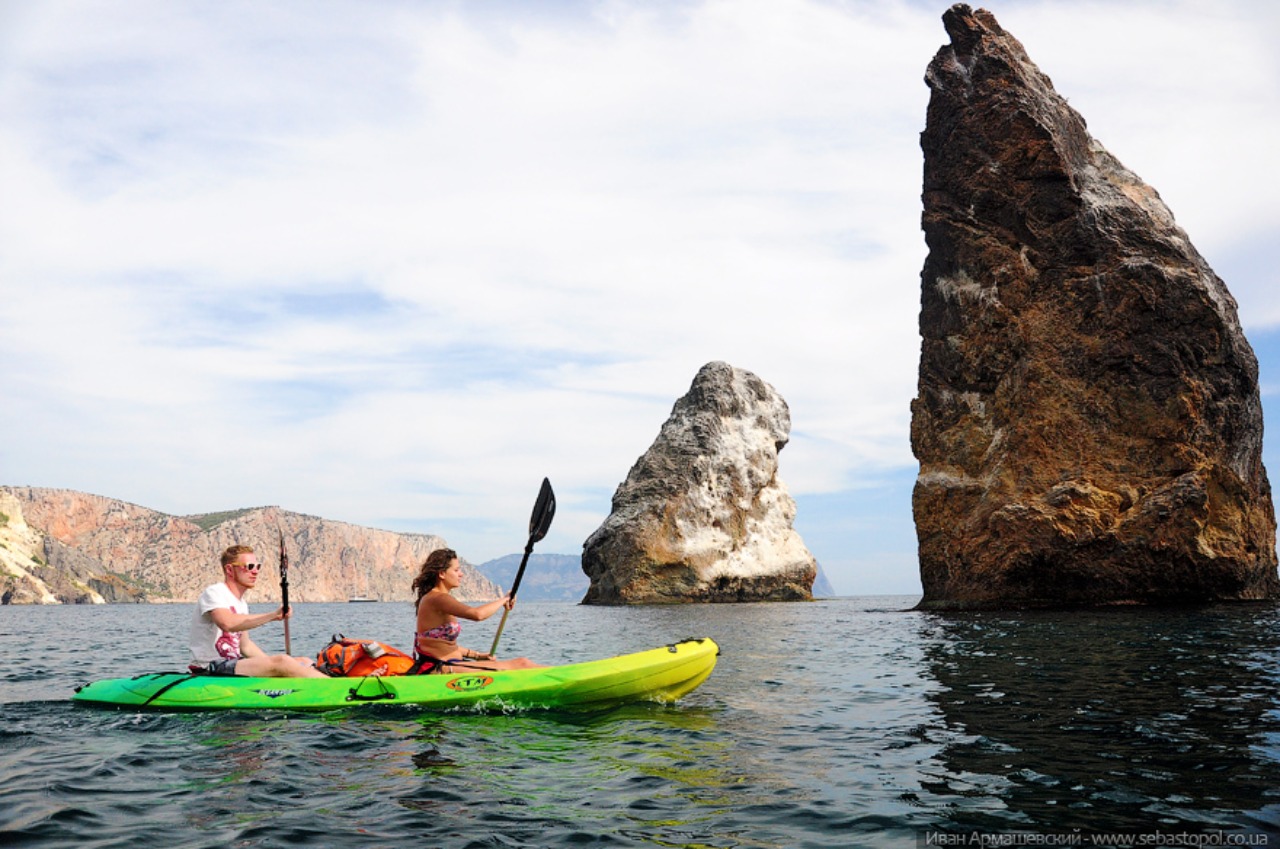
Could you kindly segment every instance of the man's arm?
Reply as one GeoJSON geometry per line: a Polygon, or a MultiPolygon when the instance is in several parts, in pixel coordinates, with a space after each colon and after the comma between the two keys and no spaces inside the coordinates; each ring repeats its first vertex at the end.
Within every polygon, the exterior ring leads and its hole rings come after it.
{"type": "Polygon", "coordinates": [[[284,618],[284,613],[282,607],[267,613],[253,615],[249,614],[240,614],[229,608],[216,608],[210,612],[210,618],[223,632],[244,632],[271,622],[280,620],[284,618]]]}

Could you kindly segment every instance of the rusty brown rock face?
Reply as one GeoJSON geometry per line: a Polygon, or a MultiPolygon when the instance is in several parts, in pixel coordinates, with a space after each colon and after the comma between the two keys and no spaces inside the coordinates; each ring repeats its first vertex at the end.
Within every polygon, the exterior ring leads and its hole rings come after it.
{"type": "Polygon", "coordinates": [[[923,225],[929,252],[922,274],[921,355],[918,395],[912,405],[912,446],[921,467],[913,497],[925,608],[1086,605],[1265,599],[1279,596],[1272,495],[1261,457],[1263,427],[1256,359],[1239,325],[1236,303],[1154,191],[1089,136],[1084,122],[989,12],[959,4],[943,15],[951,43],[940,49],[926,72],[931,95],[924,134],[923,225]]]}

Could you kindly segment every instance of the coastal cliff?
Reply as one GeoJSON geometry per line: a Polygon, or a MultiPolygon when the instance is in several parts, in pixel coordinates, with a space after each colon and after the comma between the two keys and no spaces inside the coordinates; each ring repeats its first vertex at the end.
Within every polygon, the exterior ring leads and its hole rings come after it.
{"type": "Polygon", "coordinates": [[[688,393],[678,401],[652,446],[637,461],[613,496],[611,516],[585,541],[581,567],[591,580],[583,604],[628,604],[809,599],[818,567],[794,528],[795,504],[778,476],[778,453],[789,440],[790,416],[786,403],[772,387],[754,374],[717,361],[700,369],[688,393]]]}
{"type": "MultiPolygon", "coordinates": [[[[15,603],[192,602],[204,587],[221,579],[219,555],[228,545],[252,544],[271,575],[254,590],[254,602],[278,601],[279,534],[283,532],[290,561],[290,601],[342,601],[357,596],[389,601],[412,601],[411,583],[426,555],[446,544],[439,536],[378,530],[268,507],[182,517],[172,516],[118,500],[69,490],[0,486],[0,602],[15,603]]],[[[464,600],[494,598],[498,593],[497,587],[464,562],[464,583],[454,594],[464,600]]]]}
{"type": "Polygon", "coordinates": [[[958,4],[942,18],[951,43],[940,49],[926,72],[931,95],[921,144],[924,152],[923,225],[929,252],[922,274],[919,392],[912,405],[912,447],[921,466],[913,497],[925,608],[1083,605],[1265,599],[1279,596],[1272,495],[1261,457],[1263,427],[1256,358],[1239,325],[1236,303],[1157,195],[1088,134],[1085,123],[989,12],[958,4]]]}

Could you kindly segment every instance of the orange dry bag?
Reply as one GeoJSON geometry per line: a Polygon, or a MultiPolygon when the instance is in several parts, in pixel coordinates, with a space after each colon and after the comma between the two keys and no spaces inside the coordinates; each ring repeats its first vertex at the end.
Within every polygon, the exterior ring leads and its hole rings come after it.
{"type": "Polygon", "coordinates": [[[337,633],[328,645],[317,655],[316,668],[328,675],[335,677],[359,677],[373,675],[391,676],[407,674],[414,666],[414,659],[398,649],[376,641],[348,639],[337,633]]]}

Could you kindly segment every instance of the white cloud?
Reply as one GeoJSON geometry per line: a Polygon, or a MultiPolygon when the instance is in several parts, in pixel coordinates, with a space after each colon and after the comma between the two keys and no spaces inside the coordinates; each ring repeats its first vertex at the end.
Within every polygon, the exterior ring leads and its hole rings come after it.
{"type": "MultiPolygon", "coordinates": [[[[513,550],[542,475],[556,483],[562,509],[545,550],[574,551],[608,511],[607,499],[704,362],[719,358],[759,373],[790,402],[794,431],[782,474],[800,501],[875,485],[912,465],[906,437],[918,355],[920,133],[928,97],[923,69],[946,38],[937,9],[916,2],[712,1],[694,3],[608,2],[509,8],[491,4],[330,2],[302,8],[248,4],[34,2],[5,4],[0,30],[0,184],[7,188],[0,214],[0,347],[11,414],[0,429],[5,482],[76,487],[179,513],[269,503],[355,522],[439,531],[474,561],[513,550]]],[[[1230,284],[1249,328],[1280,326],[1280,301],[1266,272],[1241,259],[1273,250],[1277,201],[1258,179],[1280,132],[1280,75],[1265,39],[1277,22],[1270,5],[1043,1],[992,9],[1113,153],[1159,190],[1209,260],[1243,270],[1230,284]]],[[[834,530],[808,540],[821,561],[844,564],[836,586],[858,590],[867,525],[850,519],[847,537],[834,530]]]]}

